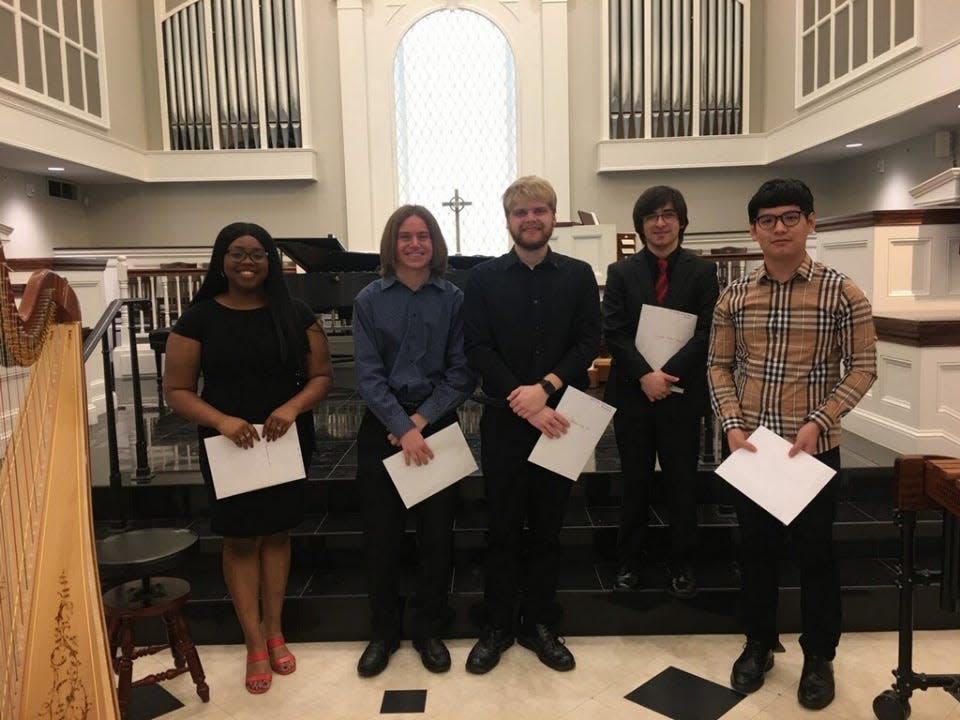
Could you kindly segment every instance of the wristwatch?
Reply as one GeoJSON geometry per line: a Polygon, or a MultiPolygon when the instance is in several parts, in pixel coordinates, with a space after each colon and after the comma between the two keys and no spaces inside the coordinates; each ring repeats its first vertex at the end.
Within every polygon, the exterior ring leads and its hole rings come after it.
{"type": "Polygon", "coordinates": [[[544,378],[540,380],[539,379],[538,384],[543,388],[547,395],[549,397],[556,393],[558,389],[551,381],[546,378],[544,378]]]}

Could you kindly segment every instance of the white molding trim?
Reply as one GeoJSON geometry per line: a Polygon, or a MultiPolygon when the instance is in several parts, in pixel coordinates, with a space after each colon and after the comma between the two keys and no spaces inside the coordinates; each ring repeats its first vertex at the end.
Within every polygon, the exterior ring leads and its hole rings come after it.
{"type": "Polygon", "coordinates": [[[597,173],[607,172],[720,167],[762,166],[769,163],[767,147],[768,137],[759,133],[754,135],[604,140],[597,143],[597,173]]]}
{"type": "Polygon", "coordinates": [[[0,242],[9,242],[11,238],[14,228],[5,224],[0,223],[0,242]]]}
{"type": "Polygon", "coordinates": [[[144,153],[145,164],[143,182],[203,182],[289,180],[317,180],[317,168],[316,153],[312,148],[287,148],[283,149],[214,150],[206,151],[157,151],[144,153]]]}
{"type": "Polygon", "coordinates": [[[942,172],[913,187],[909,191],[916,207],[951,207],[960,206],[960,168],[954,167],[942,172]]]}
{"type": "Polygon", "coordinates": [[[960,77],[955,70],[960,64],[960,39],[956,39],[924,55],[918,55],[907,63],[886,69],[865,82],[846,87],[807,108],[797,117],[770,131],[750,135],[695,138],[662,138],[623,140],[602,140],[597,143],[597,172],[752,166],[765,166],[862,128],[866,117],[872,122],[892,118],[923,104],[960,90],[960,77]]]}
{"type": "Polygon", "coordinates": [[[149,151],[139,149],[92,130],[53,116],[8,102],[8,98],[0,96],[0,125],[4,130],[4,144],[54,157],[117,175],[117,181],[129,180],[148,183],[167,182],[216,182],[282,180],[317,180],[317,153],[313,148],[203,151],[149,151]]]}
{"type": "Polygon", "coordinates": [[[352,250],[374,250],[381,225],[395,207],[397,195],[397,173],[395,155],[393,64],[396,50],[407,29],[433,11],[456,8],[476,12],[495,24],[507,39],[514,54],[516,72],[518,175],[543,174],[553,183],[558,195],[558,215],[568,215],[570,191],[567,0],[524,0],[513,2],[501,0],[337,0],[338,32],[347,222],[346,246],[352,250]]]}
{"type": "Polygon", "coordinates": [[[824,236],[821,247],[834,249],[841,248],[845,249],[850,248],[865,248],[869,246],[869,239],[864,238],[860,239],[842,240],[831,240],[824,236]]]}
{"type": "Polygon", "coordinates": [[[912,427],[860,408],[854,408],[843,420],[843,428],[902,454],[939,454],[955,457],[960,456],[960,438],[941,429],[925,430],[912,427]]]}

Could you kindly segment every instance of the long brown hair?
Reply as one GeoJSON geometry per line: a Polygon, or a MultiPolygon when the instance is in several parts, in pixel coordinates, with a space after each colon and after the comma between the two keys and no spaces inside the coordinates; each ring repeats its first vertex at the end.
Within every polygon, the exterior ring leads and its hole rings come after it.
{"type": "Polygon", "coordinates": [[[432,275],[441,276],[446,272],[448,256],[447,246],[441,230],[435,218],[429,210],[419,205],[403,205],[396,210],[387,221],[383,231],[380,246],[380,275],[396,275],[396,252],[400,227],[409,217],[416,216],[422,219],[426,225],[431,238],[432,246],[432,256],[430,268],[432,275]]]}

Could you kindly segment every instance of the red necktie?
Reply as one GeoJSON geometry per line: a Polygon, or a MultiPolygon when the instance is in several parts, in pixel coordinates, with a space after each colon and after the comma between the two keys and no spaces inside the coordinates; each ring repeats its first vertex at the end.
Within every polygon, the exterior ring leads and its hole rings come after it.
{"type": "Polygon", "coordinates": [[[667,260],[663,258],[658,259],[659,274],[655,283],[655,296],[658,305],[663,305],[668,292],[669,284],[667,274],[667,269],[668,265],[667,260]]]}

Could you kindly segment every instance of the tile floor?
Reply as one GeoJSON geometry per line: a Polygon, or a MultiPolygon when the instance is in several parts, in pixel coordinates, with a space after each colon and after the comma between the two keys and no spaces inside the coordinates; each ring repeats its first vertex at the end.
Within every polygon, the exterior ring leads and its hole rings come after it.
{"type": "MultiPolygon", "coordinates": [[[[455,666],[448,674],[434,675],[424,670],[409,642],[403,644],[384,673],[373,679],[360,679],[355,670],[363,642],[291,644],[300,664],[297,673],[286,677],[275,676],[271,690],[262,696],[251,696],[242,688],[243,646],[201,646],[200,653],[212,693],[209,705],[199,702],[188,675],[163,683],[185,706],[161,716],[165,720],[242,720],[269,717],[285,720],[367,720],[375,718],[443,718],[447,720],[531,720],[564,719],[641,720],[667,717],[623,698],[627,694],[671,666],[685,673],[666,673],[673,678],[687,673],[728,687],[730,665],[741,649],[740,635],[693,635],[687,636],[570,637],[567,643],[578,659],[575,671],[560,674],[543,667],[532,653],[516,645],[505,653],[499,666],[485,676],[470,676],[462,667],[473,641],[455,640],[448,642],[455,666]],[[385,690],[425,690],[426,702],[424,713],[380,714],[385,690]]],[[[890,685],[897,652],[896,633],[845,633],[836,660],[837,696],[832,705],[816,714],[799,707],[795,698],[802,658],[795,634],[781,636],[787,652],[778,656],[762,690],[742,699],[721,716],[702,710],[683,716],[705,720],[775,720],[818,717],[827,720],[873,719],[872,699],[890,685]]],[[[919,632],[916,636],[914,669],[928,673],[960,672],[960,630],[919,632]]],[[[915,693],[911,703],[914,718],[928,720],[960,720],[960,703],[941,689],[915,693]]],[[[154,656],[136,662],[134,674],[147,671],[161,660],[154,656]]]]}

